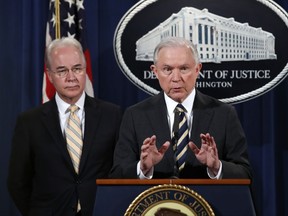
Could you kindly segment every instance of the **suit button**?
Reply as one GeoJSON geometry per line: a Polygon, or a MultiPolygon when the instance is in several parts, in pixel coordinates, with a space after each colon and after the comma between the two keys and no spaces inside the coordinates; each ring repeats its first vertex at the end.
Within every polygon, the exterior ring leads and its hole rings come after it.
{"type": "Polygon", "coordinates": [[[77,184],[81,184],[82,183],[81,180],[77,180],[76,182],[77,184]]]}

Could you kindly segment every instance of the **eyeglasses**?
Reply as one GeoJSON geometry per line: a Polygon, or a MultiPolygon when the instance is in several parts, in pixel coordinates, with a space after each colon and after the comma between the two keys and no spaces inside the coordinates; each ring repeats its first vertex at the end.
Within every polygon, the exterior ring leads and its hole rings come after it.
{"type": "MultiPolygon", "coordinates": [[[[166,66],[160,69],[160,70],[163,74],[168,75],[172,74],[172,72],[176,69],[168,66],[166,66]]],[[[186,74],[190,72],[191,72],[191,68],[187,66],[181,66],[183,67],[175,68],[182,74],[186,74]]]]}
{"type": "Polygon", "coordinates": [[[58,69],[55,71],[51,71],[54,73],[59,77],[62,78],[66,77],[70,70],[74,73],[72,74],[78,75],[82,74],[84,71],[85,67],[84,67],[76,66],[78,67],[74,67],[70,69],[63,67],[65,68],[58,69]]]}

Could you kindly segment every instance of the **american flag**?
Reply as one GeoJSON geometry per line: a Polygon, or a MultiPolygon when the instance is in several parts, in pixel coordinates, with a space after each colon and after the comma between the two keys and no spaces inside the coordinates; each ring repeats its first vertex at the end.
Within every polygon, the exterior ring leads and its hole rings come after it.
{"type": "MultiPolygon", "coordinates": [[[[84,0],[50,0],[48,20],[46,30],[46,46],[53,40],[57,38],[66,37],[73,37],[79,41],[82,45],[86,59],[87,64],[86,69],[87,73],[86,78],[86,85],[85,90],[87,94],[93,97],[94,93],[92,83],[92,71],[91,67],[90,54],[86,43],[85,24],[85,17],[84,0]]],[[[50,82],[47,76],[46,72],[44,72],[43,80],[42,95],[42,99],[43,103],[49,100],[54,96],[55,92],[55,88],[50,82]]]]}

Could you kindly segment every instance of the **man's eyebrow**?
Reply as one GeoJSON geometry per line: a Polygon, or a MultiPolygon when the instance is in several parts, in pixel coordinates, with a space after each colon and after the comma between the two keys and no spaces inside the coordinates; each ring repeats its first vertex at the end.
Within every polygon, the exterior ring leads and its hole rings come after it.
{"type": "Polygon", "coordinates": [[[80,66],[81,68],[82,64],[78,63],[80,64],[76,64],[72,66],[72,68],[75,67],[79,67],[80,66]]]}
{"type": "Polygon", "coordinates": [[[59,66],[55,68],[58,69],[64,69],[68,67],[63,66],[59,66]]]}
{"type": "MultiPolygon", "coordinates": [[[[68,67],[64,66],[59,66],[55,69],[65,69],[68,67]]],[[[83,65],[79,63],[80,64],[76,64],[72,66],[72,68],[77,67],[81,66],[80,67],[83,65]]]]}

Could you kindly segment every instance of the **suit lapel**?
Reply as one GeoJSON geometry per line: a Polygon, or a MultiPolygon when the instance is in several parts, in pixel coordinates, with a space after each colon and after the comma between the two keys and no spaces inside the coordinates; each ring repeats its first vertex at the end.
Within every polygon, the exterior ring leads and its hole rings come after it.
{"type": "Polygon", "coordinates": [[[64,137],[60,126],[60,122],[59,118],[58,111],[55,99],[52,99],[52,100],[43,105],[43,123],[53,138],[54,142],[53,142],[59,150],[63,156],[66,162],[68,167],[75,172],[70,156],[67,149],[66,142],[66,141],[64,137]]]}
{"type": "MultiPolygon", "coordinates": [[[[167,109],[166,104],[164,98],[164,93],[162,92],[155,96],[151,102],[151,106],[149,106],[154,108],[148,111],[150,112],[147,112],[147,116],[149,120],[153,130],[157,136],[157,146],[158,150],[166,141],[171,141],[170,129],[167,117],[167,109]]],[[[170,146],[161,162],[164,163],[168,163],[172,168],[174,165],[174,155],[172,147],[172,145],[170,145],[170,146]]]]}
{"type": "MultiPolygon", "coordinates": [[[[196,91],[196,94],[193,107],[193,117],[192,130],[190,136],[190,138],[200,149],[201,145],[200,134],[203,133],[207,133],[209,129],[210,122],[213,116],[213,110],[208,108],[208,100],[205,95],[198,91],[196,91]]],[[[189,160],[192,158],[196,159],[194,154],[190,148],[188,151],[187,159],[189,160]]]]}
{"type": "Polygon", "coordinates": [[[196,141],[196,140],[200,141],[200,133],[204,133],[208,132],[209,127],[214,111],[213,109],[209,109],[208,102],[208,100],[205,95],[204,95],[198,91],[196,91],[195,102],[194,100],[193,111],[193,121],[191,138],[196,141]]]}
{"type": "Polygon", "coordinates": [[[155,97],[153,101],[151,101],[151,105],[152,109],[148,110],[147,113],[147,117],[149,120],[151,126],[152,124],[152,129],[157,135],[157,142],[158,148],[166,141],[171,139],[170,138],[170,131],[168,122],[167,117],[167,110],[166,105],[164,99],[163,93],[161,93],[155,97]],[[165,141],[162,143],[160,143],[160,141],[165,141]],[[163,122],[164,123],[159,123],[159,122],[163,122]]]}
{"type": "Polygon", "coordinates": [[[93,98],[93,100],[86,95],[84,109],[85,107],[85,127],[83,144],[81,160],[80,161],[79,174],[81,174],[81,172],[88,158],[88,155],[90,151],[91,146],[93,142],[93,139],[95,139],[95,133],[97,133],[101,118],[101,111],[99,107],[95,102],[93,98]]]}

